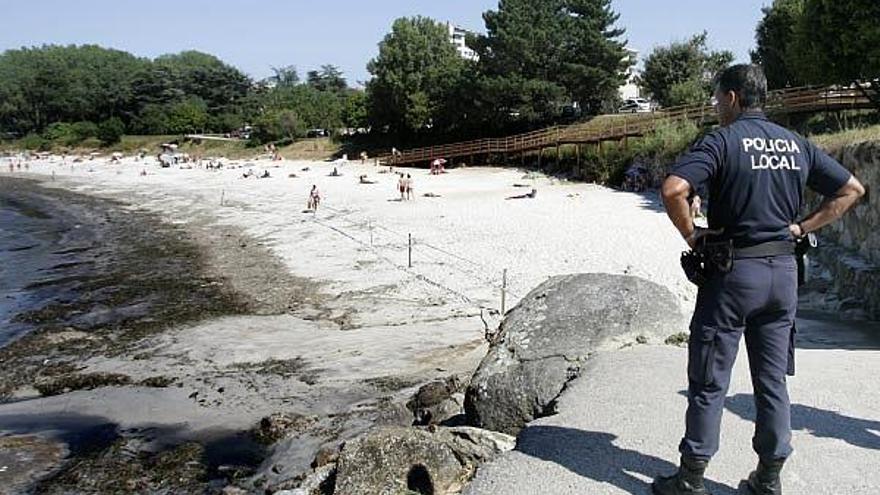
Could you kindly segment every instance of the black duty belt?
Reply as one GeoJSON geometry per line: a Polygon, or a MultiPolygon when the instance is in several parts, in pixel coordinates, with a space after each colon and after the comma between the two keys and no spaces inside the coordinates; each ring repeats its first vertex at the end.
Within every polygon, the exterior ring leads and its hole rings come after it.
{"type": "Polygon", "coordinates": [[[771,241],[756,245],[742,248],[733,248],[733,255],[735,259],[748,258],[756,258],[778,256],[791,255],[795,255],[795,243],[790,241],[771,241]]]}

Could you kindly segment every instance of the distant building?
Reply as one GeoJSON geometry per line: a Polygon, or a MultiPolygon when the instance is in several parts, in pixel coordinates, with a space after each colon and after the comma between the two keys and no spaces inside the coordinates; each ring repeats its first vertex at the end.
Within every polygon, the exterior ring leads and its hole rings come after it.
{"type": "Polygon", "coordinates": [[[449,37],[451,42],[456,48],[461,57],[467,60],[474,61],[478,61],[479,57],[476,52],[466,45],[466,38],[468,34],[474,34],[447,21],[447,26],[449,33],[449,37]]]}
{"type": "Polygon", "coordinates": [[[622,100],[641,97],[640,88],[635,84],[636,72],[635,68],[638,62],[638,51],[626,48],[627,55],[626,55],[625,59],[631,61],[632,65],[627,74],[627,78],[625,84],[619,87],[619,94],[622,100]]]}

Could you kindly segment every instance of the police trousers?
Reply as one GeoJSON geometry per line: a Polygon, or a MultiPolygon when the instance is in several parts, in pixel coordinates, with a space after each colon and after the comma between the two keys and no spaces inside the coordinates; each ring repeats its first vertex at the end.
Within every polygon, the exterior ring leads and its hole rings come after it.
{"type": "Polygon", "coordinates": [[[794,255],[761,258],[736,259],[730,273],[714,273],[699,291],[694,315],[691,322],[688,352],[688,407],[686,415],[686,433],[678,448],[683,455],[707,461],[718,451],[722,411],[741,337],[744,333],[754,393],[756,419],[753,448],[760,458],[767,460],[786,459],[791,452],[790,403],[785,375],[794,375],[794,326],[797,301],[797,267],[794,255]]]}

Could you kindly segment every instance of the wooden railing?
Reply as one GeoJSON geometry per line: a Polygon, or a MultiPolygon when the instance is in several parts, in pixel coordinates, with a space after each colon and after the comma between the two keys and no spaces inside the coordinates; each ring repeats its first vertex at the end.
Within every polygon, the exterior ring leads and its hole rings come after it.
{"type": "MultiPolygon", "coordinates": [[[[489,138],[404,150],[395,155],[380,156],[382,163],[398,165],[428,162],[436,158],[448,158],[479,155],[520,153],[568,144],[584,144],[623,139],[633,136],[640,136],[657,128],[659,124],[680,121],[693,121],[702,125],[717,123],[717,116],[713,107],[709,104],[672,107],[650,113],[610,115],[605,118],[611,121],[597,129],[595,124],[581,123],[564,126],[555,126],[526,133],[499,138],[489,138]]],[[[868,95],[880,95],[880,89],[875,86],[841,88],[835,87],[800,87],[770,92],[765,109],[767,113],[776,115],[857,109],[877,108],[876,97],[872,99],[868,95]]]]}

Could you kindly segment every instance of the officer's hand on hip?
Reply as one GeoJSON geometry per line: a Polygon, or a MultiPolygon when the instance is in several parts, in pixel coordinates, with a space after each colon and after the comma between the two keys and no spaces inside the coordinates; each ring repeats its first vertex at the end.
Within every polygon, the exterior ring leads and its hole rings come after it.
{"type": "Polygon", "coordinates": [[[701,240],[708,236],[719,235],[723,233],[724,229],[714,229],[714,230],[702,227],[695,226],[693,232],[688,236],[685,239],[691,249],[695,248],[701,240]]]}

